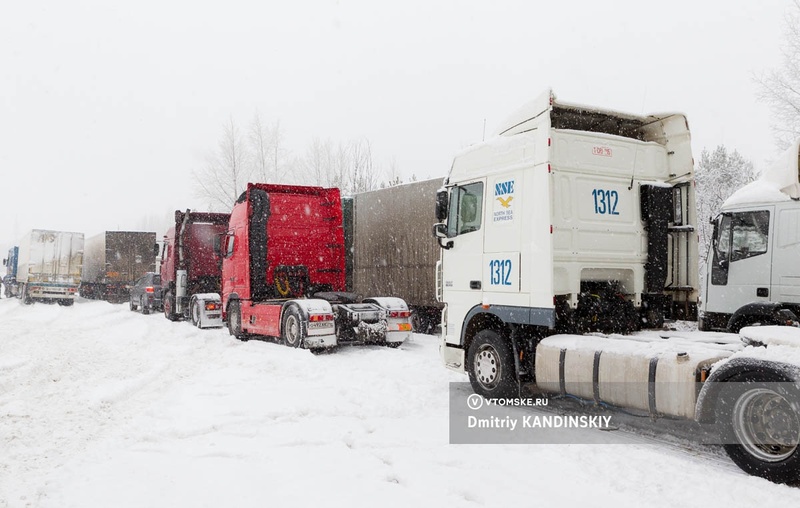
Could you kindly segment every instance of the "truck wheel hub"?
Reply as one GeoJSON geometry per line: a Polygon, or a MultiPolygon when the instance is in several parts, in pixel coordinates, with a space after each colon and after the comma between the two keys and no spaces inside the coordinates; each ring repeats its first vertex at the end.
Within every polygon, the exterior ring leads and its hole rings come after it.
{"type": "Polygon", "coordinates": [[[481,384],[489,388],[496,386],[501,374],[502,370],[499,360],[499,356],[494,348],[485,345],[477,353],[474,364],[476,377],[481,384]]]}
{"type": "Polygon", "coordinates": [[[766,462],[778,462],[784,460],[793,454],[800,441],[800,419],[787,400],[779,394],[771,390],[763,388],[756,388],[747,392],[737,400],[733,411],[734,419],[734,430],[739,441],[748,452],[766,462]]]}

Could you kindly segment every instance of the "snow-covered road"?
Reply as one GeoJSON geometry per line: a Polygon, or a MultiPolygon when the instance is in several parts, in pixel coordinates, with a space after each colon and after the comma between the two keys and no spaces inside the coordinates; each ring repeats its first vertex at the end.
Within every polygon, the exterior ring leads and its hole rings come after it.
{"type": "Polygon", "coordinates": [[[448,385],[465,379],[440,365],[437,338],[420,334],[396,350],[378,347],[355,347],[320,356],[263,341],[238,342],[222,330],[196,330],[186,323],[171,323],[159,315],[141,316],[124,306],[80,300],[71,308],[37,304],[26,308],[16,300],[1,299],[0,304],[0,507],[281,506],[383,507],[578,506],[800,506],[800,490],[745,475],[725,459],[685,451],[667,444],[648,444],[634,436],[624,445],[448,445],[448,385]]]}

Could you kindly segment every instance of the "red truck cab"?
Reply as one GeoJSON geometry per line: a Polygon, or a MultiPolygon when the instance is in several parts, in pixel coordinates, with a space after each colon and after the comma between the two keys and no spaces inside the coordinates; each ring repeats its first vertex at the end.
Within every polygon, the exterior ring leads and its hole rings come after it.
{"type": "Polygon", "coordinates": [[[251,183],[234,206],[223,243],[222,282],[222,304],[231,334],[243,339],[251,335],[281,338],[286,345],[318,351],[345,342],[371,342],[398,345],[411,334],[408,308],[402,300],[393,298],[359,300],[356,295],[345,292],[345,252],[341,202],[339,189],[331,188],[261,184],[251,183]]]}
{"type": "MultiPolygon", "coordinates": [[[[227,228],[229,214],[219,213],[187,212],[175,211],[175,225],[170,228],[164,238],[160,268],[162,287],[162,299],[165,316],[171,320],[195,318],[195,312],[190,313],[194,296],[200,294],[219,294],[221,289],[221,259],[219,243],[227,228]]],[[[221,326],[221,308],[217,318],[221,326]]]]}

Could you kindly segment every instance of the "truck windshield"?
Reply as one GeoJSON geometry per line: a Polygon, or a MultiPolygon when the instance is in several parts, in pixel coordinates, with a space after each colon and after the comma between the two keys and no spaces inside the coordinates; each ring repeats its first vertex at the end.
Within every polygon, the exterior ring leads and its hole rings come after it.
{"type": "Polygon", "coordinates": [[[716,229],[715,248],[715,259],[733,262],[767,253],[768,247],[769,223],[769,211],[758,211],[738,212],[723,216],[716,229]]]}

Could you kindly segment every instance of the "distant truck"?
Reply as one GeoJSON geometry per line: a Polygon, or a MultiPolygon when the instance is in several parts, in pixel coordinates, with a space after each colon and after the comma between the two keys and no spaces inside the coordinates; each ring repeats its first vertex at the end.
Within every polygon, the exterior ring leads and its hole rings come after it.
{"type": "Polygon", "coordinates": [[[221,259],[219,245],[221,237],[225,234],[230,214],[186,211],[175,211],[175,224],[167,231],[163,242],[160,265],[162,307],[166,318],[174,321],[180,319],[191,320],[194,325],[202,328],[223,326],[220,301],[221,283],[221,259]]]}
{"type": "Polygon", "coordinates": [[[83,259],[84,237],[83,233],[43,230],[35,229],[23,237],[17,247],[12,248],[4,262],[7,268],[7,274],[3,281],[6,288],[6,295],[20,298],[26,305],[35,301],[54,302],[67,307],[74,303],[81,281],[81,271],[83,259]]]}
{"type": "Polygon", "coordinates": [[[222,248],[222,302],[231,335],[244,340],[251,336],[277,337],[288,347],[304,347],[315,353],[346,343],[371,343],[397,347],[411,335],[410,311],[402,299],[394,297],[371,297],[359,301],[354,294],[345,292],[345,249],[340,194],[338,189],[330,188],[259,184],[251,183],[234,206],[222,248]]]}
{"type": "Polygon", "coordinates": [[[403,299],[408,305],[412,313],[412,321],[415,331],[431,334],[440,321],[442,304],[436,300],[435,285],[435,270],[439,255],[439,248],[434,239],[419,232],[429,230],[435,218],[432,204],[443,179],[437,178],[370,191],[343,198],[345,235],[348,272],[348,290],[362,295],[377,294],[389,294],[403,299]]]}
{"type": "Polygon", "coordinates": [[[4,287],[5,297],[10,298],[15,296],[15,292],[14,288],[16,284],[17,262],[19,248],[16,246],[10,248],[8,252],[7,257],[3,259],[3,264],[6,268],[6,273],[2,280],[4,287]]]}
{"type": "Polygon", "coordinates": [[[713,220],[714,232],[709,251],[699,326],[701,330],[725,330],[736,333],[743,327],[756,324],[767,325],[791,325],[800,321],[800,232],[800,139],[770,166],[760,179],[735,192],[723,205],[719,215],[713,220]]]}
{"type": "Polygon", "coordinates": [[[119,304],[128,300],[131,285],[146,273],[154,271],[158,249],[155,232],[115,231],[106,231],[85,240],[80,296],[91,299],[100,299],[119,304]]]}

